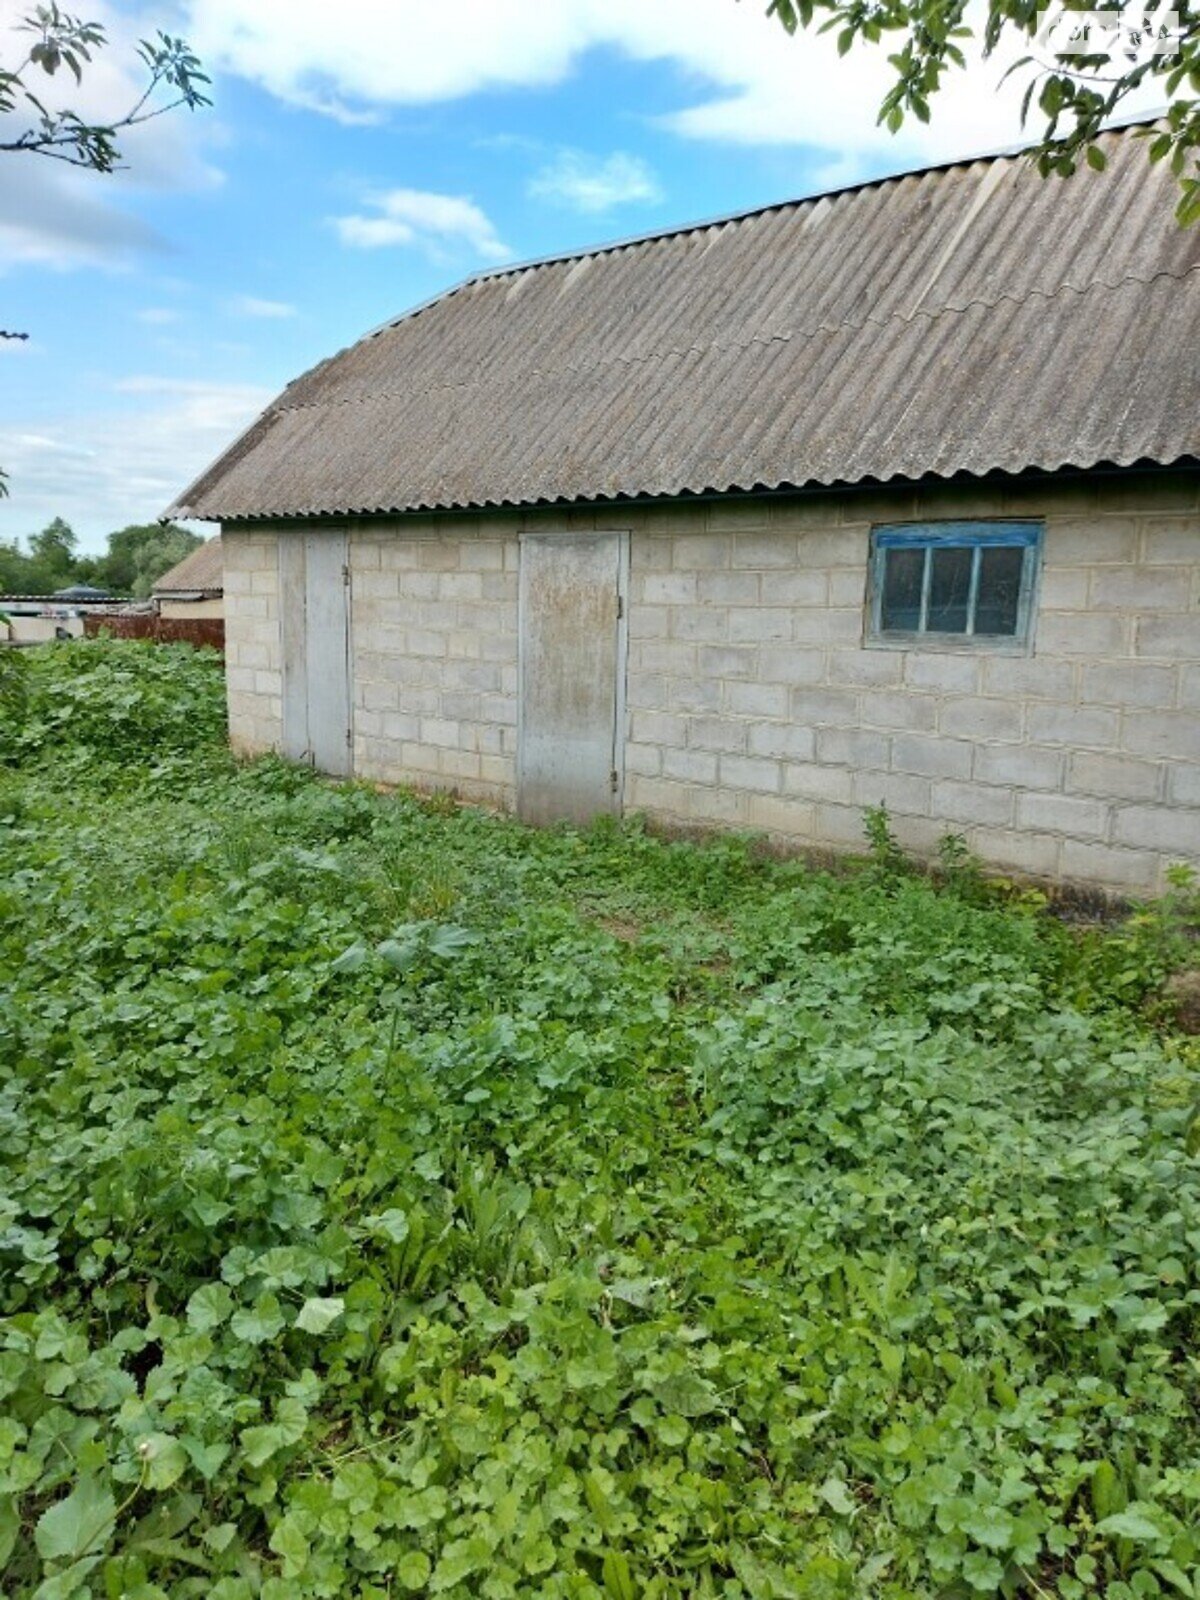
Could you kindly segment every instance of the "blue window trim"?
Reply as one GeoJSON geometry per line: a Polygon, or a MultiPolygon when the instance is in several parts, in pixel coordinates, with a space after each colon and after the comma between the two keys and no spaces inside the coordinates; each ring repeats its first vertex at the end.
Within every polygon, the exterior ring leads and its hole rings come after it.
{"type": "MultiPolygon", "coordinates": [[[[921,644],[945,648],[963,648],[1025,651],[1029,648],[1044,525],[1041,521],[996,519],[877,525],[872,532],[869,643],[911,646],[921,644]],[[884,631],[881,624],[886,555],[888,549],[985,548],[998,546],[1024,549],[1016,631],[1011,635],[977,635],[972,631],[953,634],[921,629],[884,631]]],[[[967,630],[973,630],[979,562],[974,562],[967,630]]],[[[929,566],[927,562],[921,617],[928,602],[929,566]]]]}

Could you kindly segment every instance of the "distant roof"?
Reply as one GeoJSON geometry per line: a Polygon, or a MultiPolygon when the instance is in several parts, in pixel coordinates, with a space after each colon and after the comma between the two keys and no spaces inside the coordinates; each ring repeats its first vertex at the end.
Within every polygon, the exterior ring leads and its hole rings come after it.
{"type": "Polygon", "coordinates": [[[223,565],[221,541],[219,534],[197,547],[153,583],[152,593],[157,596],[182,593],[215,596],[223,593],[223,565]]]}
{"type": "Polygon", "coordinates": [[[1152,167],[1134,126],[1101,136],[1108,170],[1042,179],[1026,158],[1006,154],[893,177],[719,221],[475,276],[299,377],[176,503],[167,515],[222,519],[442,509],[840,484],[904,478],[1188,461],[1200,452],[1200,232],[1174,223],[1175,182],[1165,163],[1152,167]]]}
{"type": "Polygon", "coordinates": [[[87,584],[77,584],[62,588],[53,592],[48,598],[60,601],[94,601],[109,600],[114,598],[110,591],[87,584]]]}

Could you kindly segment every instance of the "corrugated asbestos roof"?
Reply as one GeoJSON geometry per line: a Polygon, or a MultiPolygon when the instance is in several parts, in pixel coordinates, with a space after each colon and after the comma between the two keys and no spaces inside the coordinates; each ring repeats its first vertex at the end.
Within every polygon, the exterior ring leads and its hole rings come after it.
{"type": "Polygon", "coordinates": [[[1109,169],[1049,180],[1011,154],[918,172],[663,235],[476,277],[370,335],[295,381],[171,509],[170,515],[218,518],[364,513],[683,494],[1142,462],[1168,463],[1200,455],[1200,228],[1182,231],[1173,220],[1174,180],[1164,166],[1150,167],[1144,141],[1128,128],[1102,137],[1109,169]]]}
{"type": "Polygon", "coordinates": [[[221,540],[219,534],[194,549],[178,563],[156,580],[152,587],[153,594],[159,596],[178,593],[202,593],[216,595],[223,593],[223,561],[221,540]]]}

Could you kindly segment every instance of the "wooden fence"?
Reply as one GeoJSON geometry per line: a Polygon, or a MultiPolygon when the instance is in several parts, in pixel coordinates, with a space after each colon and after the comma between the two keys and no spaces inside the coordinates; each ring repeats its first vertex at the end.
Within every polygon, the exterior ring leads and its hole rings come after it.
{"type": "Polygon", "coordinates": [[[85,637],[94,637],[103,632],[122,638],[149,639],[159,643],[185,642],[197,646],[207,646],[224,653],[225,633],[224,620],[220,618],[168,618],[149,613],[124,615],[84,614],[85,637]]]}

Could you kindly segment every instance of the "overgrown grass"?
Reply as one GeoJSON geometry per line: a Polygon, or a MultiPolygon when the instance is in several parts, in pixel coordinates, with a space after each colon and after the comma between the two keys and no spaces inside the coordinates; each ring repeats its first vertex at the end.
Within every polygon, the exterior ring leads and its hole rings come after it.
{"type": "Polygon", "coordinates": [[[0,784],[0,1563],[9,1596],[250,1597],[444,1595],[850,1597],[1198,1594],[1200,1140],[1197,1051],[1154,1019],[1153,992],[1186,953],[1183,901],[1112,933],[1070,933],[1025,898],[997,899],[952,849],[941,891],[878,848],[864,869],[836,876],[762,858],[746,840],[666,844],[632,828],[534,834],[495,818],[321,781],[272,761],[238,767],[219,748],[220,666],[205,655],[121,643],[39,651],[30,702],[0,784]]]}

